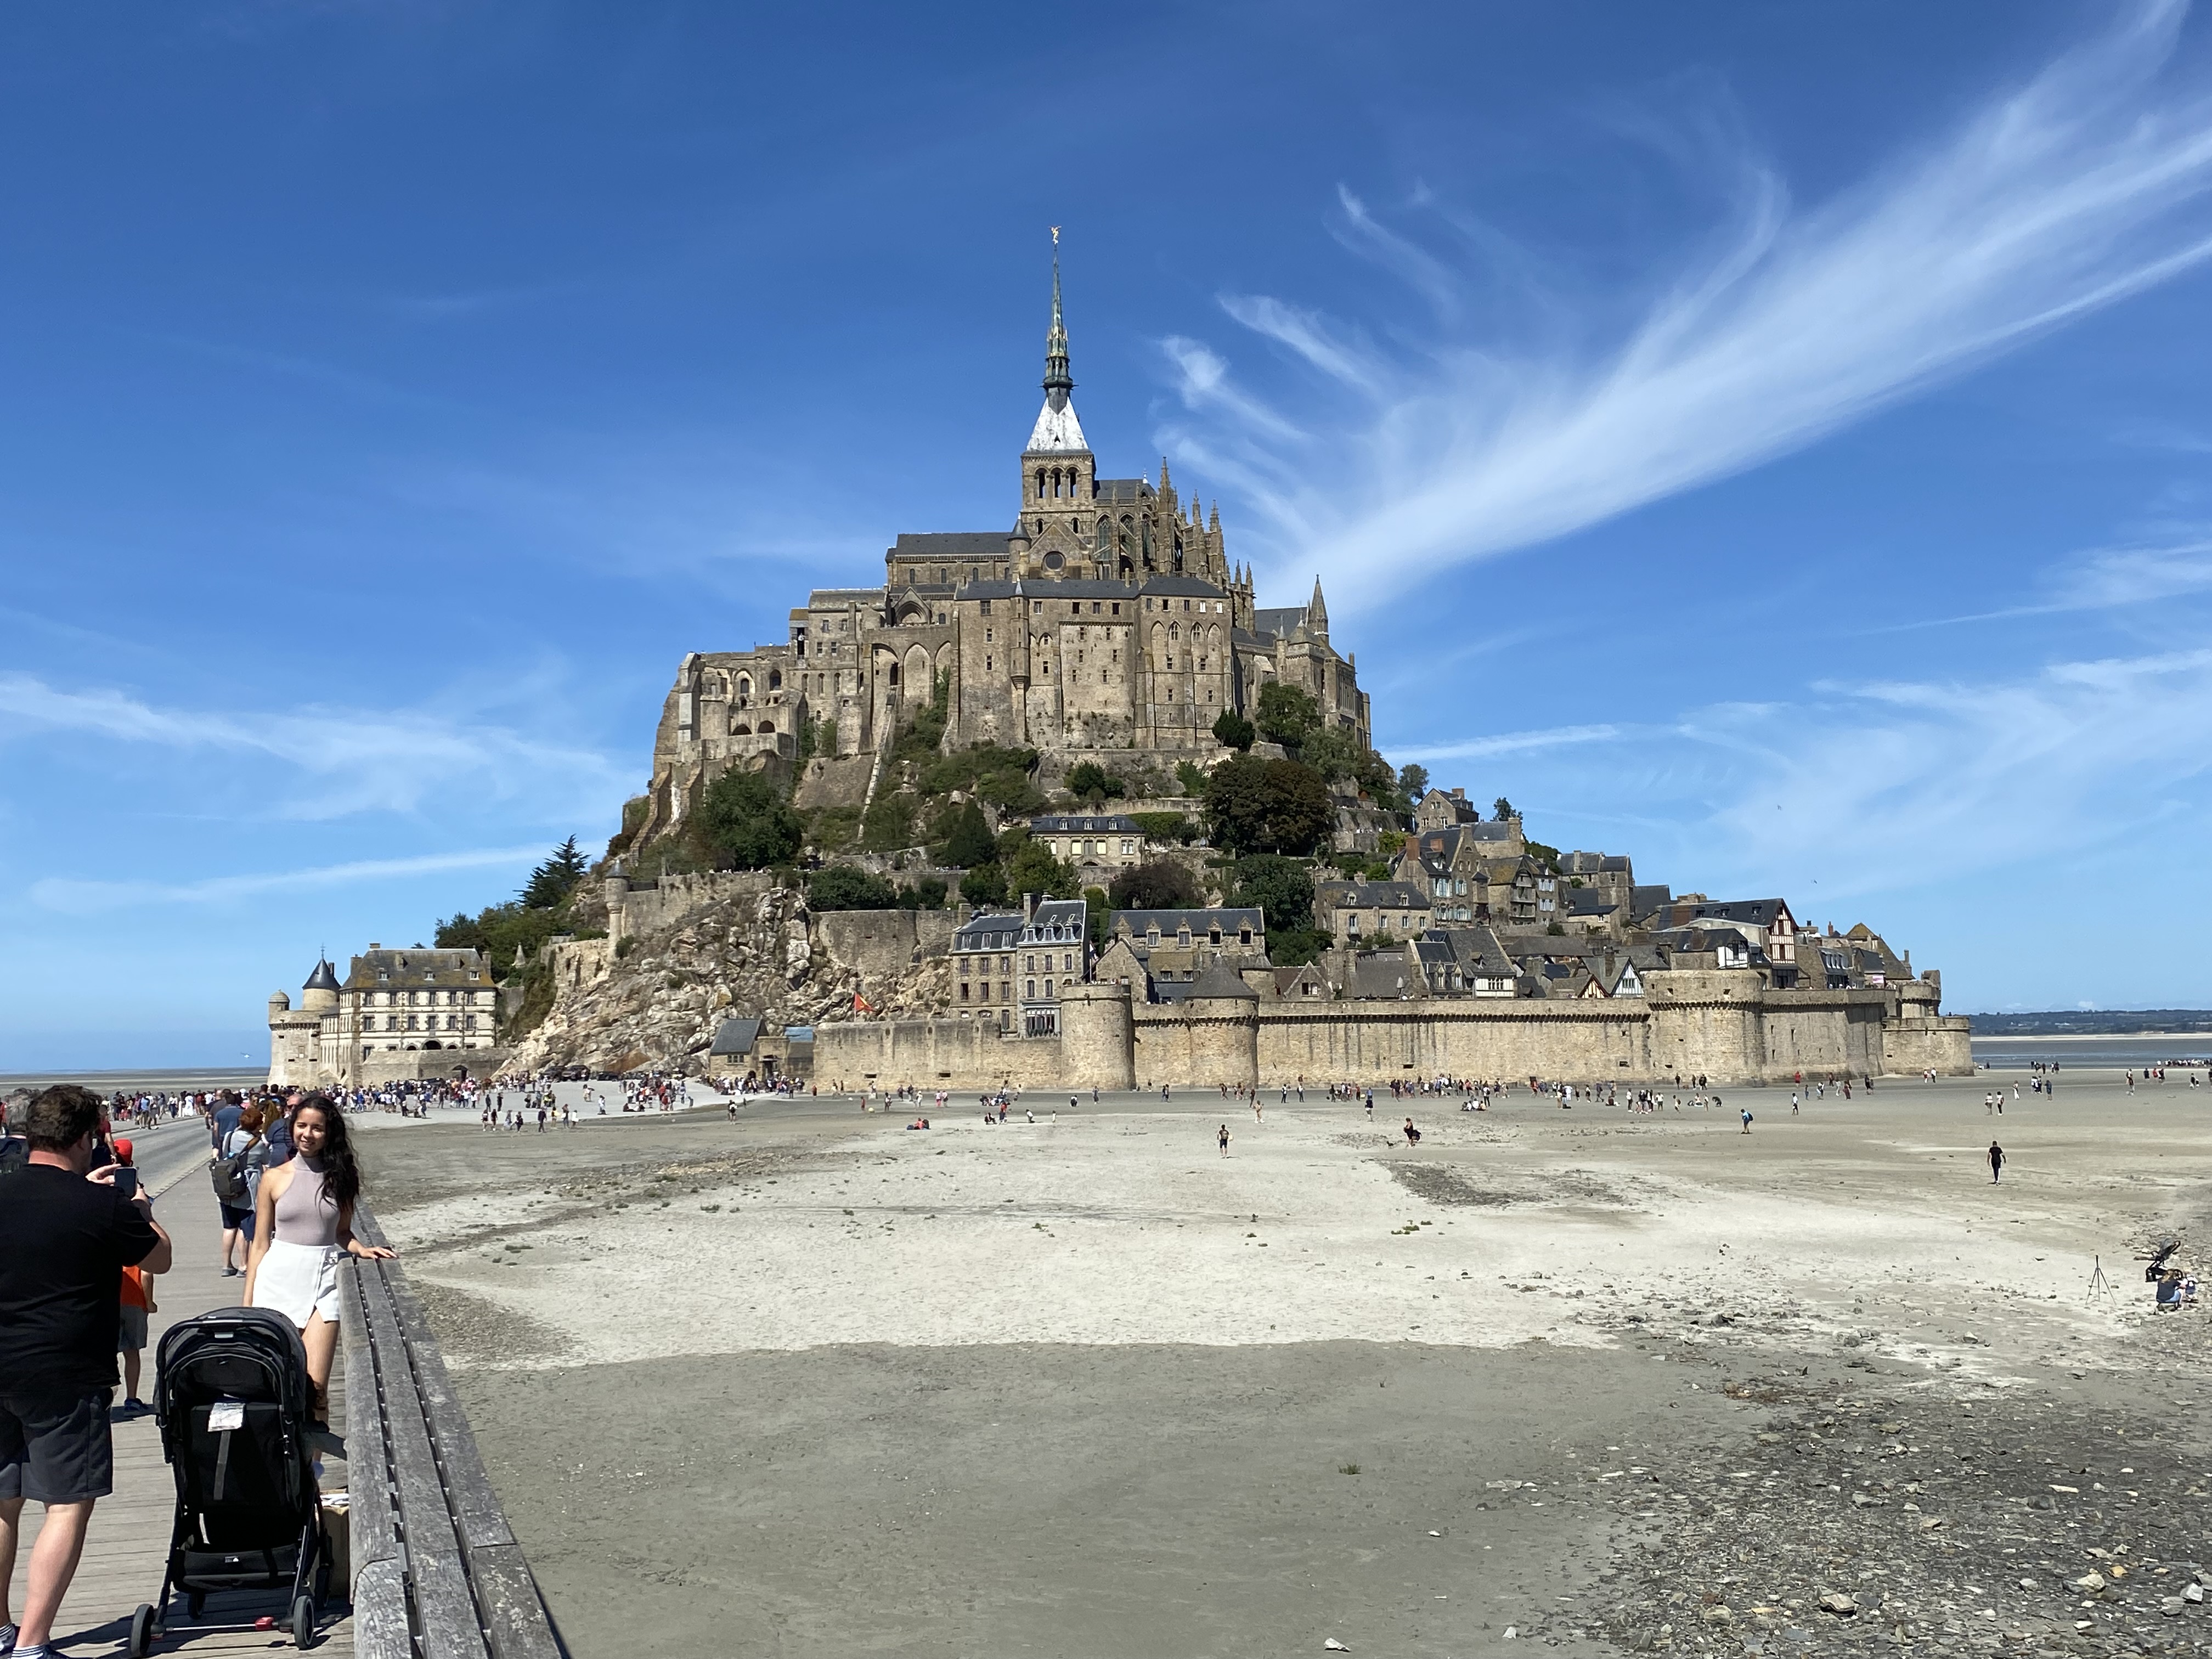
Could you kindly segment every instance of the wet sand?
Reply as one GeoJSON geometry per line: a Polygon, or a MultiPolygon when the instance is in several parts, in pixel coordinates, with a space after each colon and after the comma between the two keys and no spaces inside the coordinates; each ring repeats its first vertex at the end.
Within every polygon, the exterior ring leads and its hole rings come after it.
{"type": "Polygon", "coordinates": [[[920,1133],[836,1101],[594,1121],[543,1135],[371,1120],[372,1192],[441,1332],[515,1527],[576,1652],[1278,1653],[1490,1652],[1506,1631],[1578,1647],[1851,1651],[1875,1634],[1918,1650],[2204,1651],[2203,1606],[2165,1615],[2204,1549],[2207,1442],[2167,1401],[2204,1397],[2204,1316],[2153,1316],[2133,1253],[2157,1237],[2205,1238],[2212,1091],[2119,1088],[2084,1077],[1987,1115],[1979,1078],[1790,1104],[1790,1090],[1725,1091],[1723,1108],[1642,1116],[1522,1096],[1474,1115],[1435,1097],[1356,1107],[1264,1100],[1264,1122],[1215,1098],[1029,1099],[1042,1121],[985,1129],[972,1103],[920,1133]],[[2142,1569],[2093,1598],[2072,1581],[2117,1543],[2142,1569]],[[2011,1158],[1994,1188],[1981,1156],[1994,1132],[2011,1158]],[[1425,1132],[1417,1151],[1388,1131],[1410,1111],[1425,1132]],[[1863,1606],[1824,1614],[1819,1595],[1847,1593],[1863,1606]],[[2099,1257],[2117,1295],[2087,1294],[2099,1257]]]}

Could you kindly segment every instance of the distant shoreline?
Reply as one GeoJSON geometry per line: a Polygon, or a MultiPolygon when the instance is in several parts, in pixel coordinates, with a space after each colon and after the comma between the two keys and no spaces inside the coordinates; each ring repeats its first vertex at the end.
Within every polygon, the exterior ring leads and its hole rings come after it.
{"type": "Polygon", "coordinates": [[[2212,1031],[2130,1030],[2082,1033],[2036,1034],[1971,1033],[1972,1042],[2019,1042],[2030,1043],[2110,1042],[2117,1039],[2202,1040],[2212,1049],[2212,1031]]]}

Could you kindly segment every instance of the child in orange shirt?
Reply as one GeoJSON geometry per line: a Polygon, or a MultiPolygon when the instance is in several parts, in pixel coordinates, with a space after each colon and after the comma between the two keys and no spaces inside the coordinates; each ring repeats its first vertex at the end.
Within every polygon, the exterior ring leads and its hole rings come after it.
{"type": "MultiPolygon", "coordinates": [[[[142,1352],[147,1343],[149,1315],[158,1309],[150,1294],[150,1278],[136,1266],[125,1266],[120,1272],[118,1346],[126,1395],[122,1409],[128,1413],[140,1413],[149,1408],[138,1396],[142,1352]]],[[[112,1146],[118,1164],[132,1166],[133,1147],[129,1139],[117,1138],[112,1146]]]]}

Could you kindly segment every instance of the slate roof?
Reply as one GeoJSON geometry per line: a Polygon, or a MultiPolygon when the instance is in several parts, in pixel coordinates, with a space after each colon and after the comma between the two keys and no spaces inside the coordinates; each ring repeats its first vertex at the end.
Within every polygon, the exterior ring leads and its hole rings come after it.
{"type": "Polygon", "coordinates": [[[1639,919],[1651,915],[1671,902],[1671,888],[1664,884],[1633,885],[1631,890],[1630,911],[1632,918],[1639,919]]]}
{"type": "Polygon", "coordinates": [[[1256,937],[1265,933],[1264,912],[1257,907],[1222,907],[1198,908],[1114,911],[1111,924],[1117,933],[1126,926],[1133,939],[1140,940],[1157,924],[1164,942],[1172,939],[1181,928],[1188,925],[1195,941],[1206,939],[1217,921],[1226,941],[1249,925],[1256,937]]]}
{"type": "Polygon", "coordinates": [[[1316,884],[1316,896],[1331,908],[1430,908],[1432,901],[1413,883],[1401,881],[1323,881],[1316,884]]]}
{"type": "Polygon", "coordinates": [[[1566,854],[1559,866],[1562,873],[1569,875],[1628,872],[1632,867],[1629,858],[1624,855],[1609,855],[1600,854],[1577,851],[1566,854]]]}
{"type": "Polygon", "coordinates": [[[1048,601],[1055,599],[1132,600],[1139,590],[1119,581],[1080,577],[1026,579],[1021,585],[1022,594],[1034,600],[1048,601]]]}
{"type": "Polygon", "coordinates": [[[479,953],[472,949],[377,949],[353,957],[343,989],[349,990],[414,987],[451,987],[484,986],[491,983],[479,953]]]}
{"type": "Polygon", "coordinates": [[[1589,888],[1572,888],[1566,890],[1567,913],[1571,915],[1601,916],[1611,914],[1620,908],[1620,902],[1603,890],[1589,888]]]}
{"type": "Polygon", "coordinates": [[[762,1020],[756,1018],[730,1018],[723,1020],[717,1029],[710,1052],[714,1056],[744,1055],[751,1052],[763,1024],[762,1020]]]}
{"type": "Polygon", "coordinates": [[[1145,596],[1161,597],[1202,597],[1211,599],[1224,599],[1227,597],[1225,590],[1209,581],[1191,575],[1154,575],[1144,582],[1141,592],[1145,596]]]}
{"type": "Polygon", "coordinates": [[[1054,815],[1034,817],[1028,823],[1031,836],[1051,835],[1142,834],[1132,817],[1123,813],[1100,816],[1054,815]]]}
{"type": "Polygon", "coordinates": [[[900,533],[886,556],[920,558],[1004,557],[1007,554],[1009,537],[1006,531],[988,532],[900,533]]]}
{"type": "Polygon", "coordinates": [[[957,928],[951,948],[953,952],[1012,950],[1022,945],[1025,928],[1033,926],[1040,931],[1055,927],[1073,929],[1078,939],[1084,933],[1087,908],[1085,900],[1046,899],[1037,904],[1033,921],[1018,911],[987,913],[975,916],[957,928]]]}
{"type": "Polygon", "coordinates": [[[1258,1000],[1256,992],[1239,975],[1218,959],[1208,965],[1189,986],[1188,994],[1189,999],[1258,1000]]]}
{"type": "Polygon", "coordinates": [[[1108,505],[1141,504],[1151,497],[1152,489],[1148,480],[1141,478],[1100,479],[1096,481],[1097,493],[1093,499],[1095,504],[1108,505]]]}
{"type": "Polygon", "coordinates": [[[841,588],[810,590],[808,610],[853,605],[866,608],[880,605],[886,597],[887,589],[881,587],[869,588],[841,588]]]}
{"type": "Polygon", "coordinates": [[[302,987],[306,990],[326,990],[336,991],[342,988],[336,976],[333,966],[327,959],[319,957],[318,965],[302,987]]]}
{"type": "Polygon", "coordinates": [[[1270,639],[1287,636],[1306,623],[1306,609],[1303,606],[1297,607],[1256,609],[1254,614],[1254,627],[1255,634],[1270,639]]]}

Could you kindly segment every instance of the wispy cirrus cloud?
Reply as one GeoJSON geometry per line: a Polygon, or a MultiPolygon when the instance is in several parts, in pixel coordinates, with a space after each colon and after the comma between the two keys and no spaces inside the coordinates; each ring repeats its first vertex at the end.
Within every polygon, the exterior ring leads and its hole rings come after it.
{"type": "Polygon", "coordinates": [[[1614,724],[1601,723],[1492,735],[1483,738],[1425,747],[1394,748],[1394,752],[1420,762],[1483,758],[1609,741],[1626,735],[1626,729],[1614,724]]]}
{"type": "Polygon", "coordinates": [[[1540,824],[1561,824],[1611,850],[1633,851],[1639,878],[1736,896],[1781,893],[1796,904],[1952,884],[2040,860],[2070,872],[2100,846],[2187,843],[2212,792],[2212,649],[2058,661],[2022,673],[1979,681],[1900,678],[1826,681],[1793,696],[1707,704],[1633,726],[1564,728],[1575,743],[1601,748],[1602,764],[1581,753],[1553,753],[1549,732],[1519,733],[1492,753],[1507,762],[1490,773],[1540,824]]]}
{"type": "Polygon", "coordinates": [[[2212,591],[2212,533],[2197,533],[2169,542],[2097,549],[2063,561],[2043,576],[2040,597],[1993,610],[1895,623],[1869,631],[1874,633],[1905,633],[1967,623],[2123,608],[2212,591]]]}
{"type": "Polygon", "coordinates": [[[44,909],[74,915],[91,915],[161,904],[216,905],[276,894],[327,889],[463,870],[504,867],[524,872],[544,854],[542,846],[467,850],[391,859],[356,860],[289,871],[249,873],[173,883],[46,878],[32,884],[27,893],[32,902],[44,909]]]}
{"type": "Polygon", "coordinates": [[[1306,406],[1252,391],[1218,346],[1183,337],[1164,343],[1186,414],[1161,434],[1169,448],[1221,472],[1267,517],[1271,565],[1322,573],[1348,606],[1370,605],[1455,563],[1551,539],[1772,459],[2041,333],[2161,282],[2212,257],[2212,96],[2172,69],[2185,0],[2142,0],[2112,32],[2056,60],[2024,86],[1992,100],[1944,140],[1811,210],[1795,207],[1782,179],[1753,155],[1732,155],[1735,217],[1718,249],[1651,298],[1625,337],[1592,346],[1468,340],[1458,329],[1477,276],[1346,192],[1338,234],[1424,295],[1433,318],[1422,348],[1381,350],[1358,331],[1279,299],[1235,295],[1222,301],[1231,318],[1321,377],[1328,394],[1306,406]]]}
{"type": "Polygon", "coordinates": [[[177,751],[215,751],[278,763],[282,781],[256,794],[274,797],[281,813],[301,819],[325,819],[367,811],[413,811],[439,793],[461,791],[475,800],[611,796],[622,775],[605,757],[588,750],[550,744],[511,729],[434,711],[313,707],[279,714],[229,713],[159,707],[114,689],[68,690],[26,673],[0,673],[0,741],[63,732],[177,751]]]}

